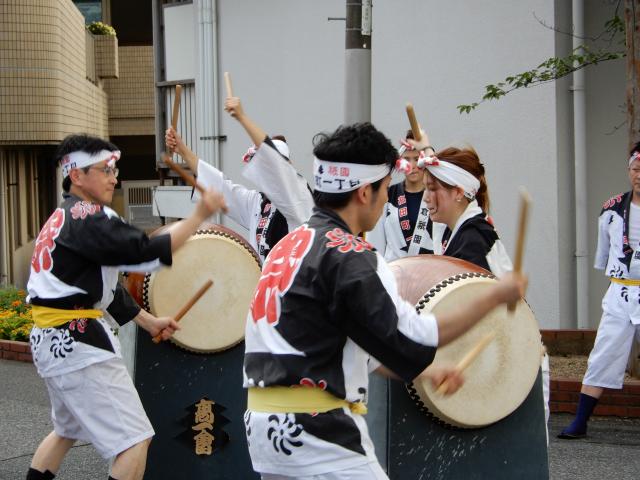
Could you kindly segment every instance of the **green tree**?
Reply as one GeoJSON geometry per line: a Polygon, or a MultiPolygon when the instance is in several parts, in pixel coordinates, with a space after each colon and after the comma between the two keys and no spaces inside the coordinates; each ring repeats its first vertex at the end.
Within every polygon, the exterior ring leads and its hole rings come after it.
{"type": "Polygon", "coordinates": [[[548,83],[571,74],[577,70],[601,63],[626,57],[627,61],[627,79],[626,102],[629,146],[640,140],[640,0],[619,0],[615,8],[614,17],[605,22],[602,33],[594,38],[584,38],[585,42],[573,50],[569,55],[562,57],[551,57],[532,69],[506,77],[503,81],[486,86],[481,101],[456,106],[459,112],[468,114],[485,101],[497,100],[516,90],[548,83]],[[624,2],[623,18],[618,12],[624,2]]]}

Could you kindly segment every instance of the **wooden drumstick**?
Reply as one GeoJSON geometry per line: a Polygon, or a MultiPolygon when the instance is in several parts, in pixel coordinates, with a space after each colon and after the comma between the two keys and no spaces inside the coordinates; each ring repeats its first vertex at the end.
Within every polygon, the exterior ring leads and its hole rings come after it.
{"type": "Polygon", "coordinates": [[[175,96],[173,106],[172,117],[172,121],[171,126],[172,124],[173,129],[177,131],[177,124],[179,116],[181,97],[182,86],[178,83],[175,87],[175,96]]]}
{"type": "MultiPolygon", "coordinates": [[[[177,313],[174,318],[176,322],[179,322],[182,318],[204,294],[213,284],[213,282],[210,278],[184,305],[177,313]]],[[[153,342],[158,343],[162,341],[162,333],[160,333],[153,338],[153,342]]]]}
{"type": "MultiPolygon", "coordinates": [[[[488,345],[496,336],[495,332],[491,332],[481,339],[476,346],[465,355],[461,361],[457,364],[456,369],[461,372],[465,370],[488,345]]],[[[436,394],[443,395],[447,390],[449,381],[445,380],[437,389],[436,394]]]]}
{"type": "Polygon", "coordinates": [[[188,174],[185,170],[171,160],[168,155],[165,155],[163,159],[166,164],[173,170],[189,185],[195,188],[202,194],[205,192],[205,189],[197,182],[193,176],[188,174]]]}
{"type": "MultiPolygon", "coordinates": [[[[520,190],[520,196],[521,200],[520,205],[520,213],[516,246],[514,261],[514,273],[521,273],[524,253],[524,246],[528,221],[528,214],[531,201],[531,197],[523,186],[520,190]]],[[[514,312],[516,308],[517,303],[512,303],[508,305],[508,312],[514,312]]]]}
{"type": "MultiPolygon", "coordinates": [[[[174,131],[177,132],[177,124],[179,116],[181,98],[181,94],[182,86],[179,84],[177,84],[175,90],[175,94],[173,106],[172,117],[171,125],[174,131]]],[[[171,149],[169,153],[173,153],[173,149],[171,149]]]]}
{"type": "Polygon", "coordinates": [[[422,136],[419,124],[418,124],[413,106],[411,103],[406,103],[406,110],[409,121],[414,138],[417,142],[421,142],[422,136]]]}
{"type": "Polygon", "coordinates": [[[233,93],[230,75],[229,72],[224,72],[224,77],[226,88],[227,98],[234,97],[233,93]]]}

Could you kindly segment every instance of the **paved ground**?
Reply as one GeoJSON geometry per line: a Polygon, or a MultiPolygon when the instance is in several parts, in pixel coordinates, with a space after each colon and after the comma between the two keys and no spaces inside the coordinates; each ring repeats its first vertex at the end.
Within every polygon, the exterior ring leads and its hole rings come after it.
{"type": "MultiPolygon", "coordinates": [[[[46,390],[31,364],[4,360],[0,360],[0,480],[23,480],[32,455],[40,440],[52,429],[49,414],[49,404],[46,390]]],[[[590,427],[590,438],[580,441],[561,441],[552,436],[549,452],[551,480],[600,480],[604,478],[614,478],[618,480],[635,480],[640,478],[640,420],[603,418],[595,418],[590,427]]],[[[107,479],[108,463],[102,460],[91,445],[79,444],[72,449],[56,479],[67,480],[107,479]]],[[[553,415],[550,424],[551,433],[557,433],[571,418],[566,415],[553,415]]]]}

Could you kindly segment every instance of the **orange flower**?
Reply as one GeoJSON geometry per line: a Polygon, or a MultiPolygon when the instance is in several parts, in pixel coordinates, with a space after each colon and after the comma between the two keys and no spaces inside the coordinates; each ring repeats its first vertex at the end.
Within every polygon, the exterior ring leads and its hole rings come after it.
{"type": "Polygon", "coordinates": [[[17,301],[12,302],[11,306],[14,307],[18,307],[23,303],[19,300],[15,300],[17,301]]]}

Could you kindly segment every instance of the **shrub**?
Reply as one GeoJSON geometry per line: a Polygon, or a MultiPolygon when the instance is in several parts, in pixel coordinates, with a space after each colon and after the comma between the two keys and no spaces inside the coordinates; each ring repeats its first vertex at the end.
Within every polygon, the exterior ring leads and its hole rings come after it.
{"type": "Polygon", "coordinates": [[[111,26],[98,21],[95,21],[85,27],[91,33],[95,35],[106,35],[115,36],[117,31],[111,26]]]}
{"type": "Polygon", "coordinates": [[[30,332],[33,325],[31,311],[31,307],[25,302],[26,294],[25,290],[19,290],[14,287],[8,287],[6,288],[0,288],[0,339],[4,339],[20,341],[28,341],[30,332]]]}

